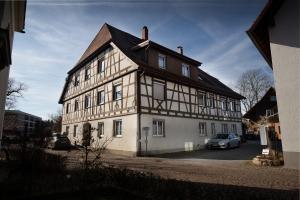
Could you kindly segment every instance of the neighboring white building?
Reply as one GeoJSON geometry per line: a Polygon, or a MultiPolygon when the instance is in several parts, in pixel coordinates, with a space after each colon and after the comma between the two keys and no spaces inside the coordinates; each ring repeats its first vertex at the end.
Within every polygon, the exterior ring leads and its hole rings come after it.
{"type": "Polygon", "coordinates": [[[214,134],[222,132],[234,132],[241,135],[241,117],[240,100],[242,96],[236,93],[216,79],[198,68],[202,64],[184,55],[182,47],[178,47],[178,52],[169,49],[149,40],[147,27],[142,28],[142,38],[138,38],[105,23],[73,69],[69,71],[59,103],[63,104],[63,116],[62,129],[68,136],[73,143],[81,142],[84,122],[90,124],[92,137],[99,142],[112,138],[107,147],[110,150],[133,155],[150,154],[200,149],[204,147],[206,140],[214,134]]]}
{"type": "Polygon", "coordinates": [[[252,26],[247,32],[255,45],[273,70],[274,74],[280,125],[281,125],[282,139],[282,144],[284,156],[284,162],[286,167],[299,169],[300,157],[300,89],[300,8],[300,4],[299,0],[269,0],[265,7],[252,26]]]}
{"type": "MultiPolygon", "coordinates": [[[[4,118],[5,104],[7,87],[8,83],[9,73],[9,68],[11,64],[11,56],[12,48],[13,44],[14,32],[23,32],[25,23],[26,0],[21,0],[19,1],[0,1],[0,139],[2,138],[3,122],[4,118]]],[[[1,147],[1,141],[0,144],[1,147]]]]}

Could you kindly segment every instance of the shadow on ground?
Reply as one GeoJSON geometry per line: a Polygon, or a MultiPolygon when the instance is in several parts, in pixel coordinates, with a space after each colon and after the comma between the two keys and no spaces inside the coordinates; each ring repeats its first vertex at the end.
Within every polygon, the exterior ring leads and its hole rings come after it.
{"type": "Polygon", "coordinates": [[[203,149],[190,152],[184,152],[172,153],[157,155],[155,157],[163,158],[178,159],[197,159],[218,160],[250,160],[256,156],[256,155],[261,154],[262,148],[262,147],[259,142],[260,141],[247,141],[247,143],[243,143],[239,148],[227,149],[215,149],[211,150],[203,149]]]}

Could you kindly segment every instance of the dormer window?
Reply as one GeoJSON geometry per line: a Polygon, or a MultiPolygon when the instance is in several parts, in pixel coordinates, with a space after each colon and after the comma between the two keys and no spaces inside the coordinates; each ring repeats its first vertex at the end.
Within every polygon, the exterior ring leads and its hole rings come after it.
{"type": "Polygon", "coordinates": [[[166,56],[162,54],[159,54],[158,57],[158,64],[160,69],[166,69],[166,56]]]}
{"type": "Polygon", "coordinates": [[[186,77],[190,77],[190,66],[184,63],[182,63],[182,75],[186,77]]]}

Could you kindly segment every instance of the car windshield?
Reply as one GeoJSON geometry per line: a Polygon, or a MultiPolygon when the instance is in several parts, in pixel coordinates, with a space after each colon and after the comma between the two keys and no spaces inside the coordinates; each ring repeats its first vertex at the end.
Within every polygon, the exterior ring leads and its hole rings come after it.
{"type": "Polygon", "coordinates": [[[216,139],[227,139],[229,135],[227,134],[218,134],[213,138],[216,139]]]}

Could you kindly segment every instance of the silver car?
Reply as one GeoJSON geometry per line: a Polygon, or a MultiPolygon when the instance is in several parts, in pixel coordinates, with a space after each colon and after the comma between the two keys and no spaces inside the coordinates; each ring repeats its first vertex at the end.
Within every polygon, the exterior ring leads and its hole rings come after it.
{"type": "Polygon", "coordinates": [[[237,134],[231,133],[220,133],[213,137],[214,138],[209,139],[206,145],[206,146],[208,149],[217,148],[227,149],[235,147],[239,147],[240,145],[240,138],[237,134]]]}

